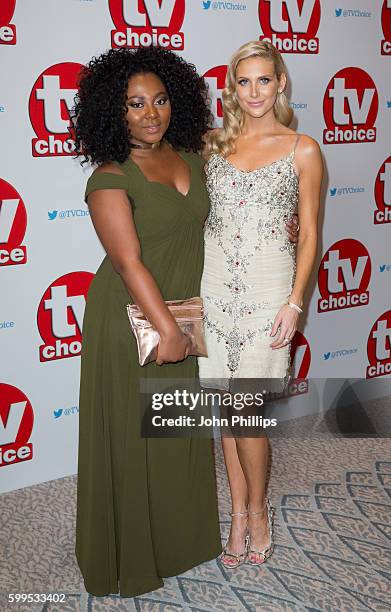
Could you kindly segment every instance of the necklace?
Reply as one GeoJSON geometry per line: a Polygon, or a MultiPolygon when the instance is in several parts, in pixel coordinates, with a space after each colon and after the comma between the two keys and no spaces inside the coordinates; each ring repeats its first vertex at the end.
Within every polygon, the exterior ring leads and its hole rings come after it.
{"type": "Polygon", "coordinates": [[[129,143],[131,148],[138,149],[144,149],[144,150],[148,149],[152,149],[159,148],[161,144],[161,141],[157,143],[154,143],[150,144],[146,143],[142,144],[134,143],[131,141],[129,143]]]}

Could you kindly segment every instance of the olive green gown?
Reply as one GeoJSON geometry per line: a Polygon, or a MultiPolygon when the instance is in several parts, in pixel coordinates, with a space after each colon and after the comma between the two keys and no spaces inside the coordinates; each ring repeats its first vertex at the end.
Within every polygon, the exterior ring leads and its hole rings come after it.
{"type": "MultiPolygon", "coordinates": [[[[218,521],[215,479],[211,440],[195,438],[142,438],[140,434],[139,387],[141,378],[194,378],[197,374],[196,357],[189,357],[183,362],[158,366],[154,363],[139,367],[136,344],[127,319],[126,306],[131,300],[121,278],[106,256],[90,286],[84,319],[81,374],[76,545],[76,553],[87,591],[97,596],[119,592],[122,596],[130,597],[156,589],[163,585],[162,577],[177,575],[218,555],[221,550],[218,521]]],[[[95,172],[87,182],[86,196],[96,189],[120,188],[127,190],[140,242],[143,262],[152,273],[164,299],[182,299],[199,295],[203,261],[203,225],[209,209],[209,202],[202,176],[202,159],[195,154],[179,152],[191,168],[191,187],[186,197],[168,186],[147,180],[131,158],[119,166],[126,176],[95,172]]]]}

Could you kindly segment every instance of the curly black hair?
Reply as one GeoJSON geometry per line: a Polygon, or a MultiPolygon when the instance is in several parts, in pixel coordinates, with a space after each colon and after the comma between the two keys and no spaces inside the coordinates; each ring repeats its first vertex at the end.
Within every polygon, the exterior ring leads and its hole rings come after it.
{"type": "Polygon", "coordinates": [[[197,74],[195,67],[173,52],[156,46],[150,46],[133,50],[125,48],[109,50],[98,57],[94,57],[81,71],[79,78],[79,90],[75,98],[75,104],[71,117],[76,147],[75,151],[76,157],[83,158],[82,163],[101,163],[111,161],[124,162],[130,154],[129,133],[126,118],[126,100],[128,81],[134,75],[142,73],[155,73],[165,85],[171,104],[171,120],[164,138],[176,149],[182,148],[189,151],[200,152],[202,145],[202,137],[212,126],[213,118],[209,106],[208,88],[204,78],[197,74]]]}

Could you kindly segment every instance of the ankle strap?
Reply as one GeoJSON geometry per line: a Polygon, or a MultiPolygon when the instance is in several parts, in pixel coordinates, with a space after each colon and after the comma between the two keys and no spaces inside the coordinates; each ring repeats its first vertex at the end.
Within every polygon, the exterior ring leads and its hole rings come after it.
{"type": "Polygon", "coordinates": [[[260,515],[264,513],[267,509],[268,505],[267,501],[266,501],[262,510],[258,511],[252,511],[248,510],[248,514],[255,515],[260,515]]]}
{"type": "Polygon", "coordinates": [[[246,510],[247,511],[240,512],[236,512],[230,513],[231,518],[232,517],[237,516],[248,516],[248,511],[246,510]]]}

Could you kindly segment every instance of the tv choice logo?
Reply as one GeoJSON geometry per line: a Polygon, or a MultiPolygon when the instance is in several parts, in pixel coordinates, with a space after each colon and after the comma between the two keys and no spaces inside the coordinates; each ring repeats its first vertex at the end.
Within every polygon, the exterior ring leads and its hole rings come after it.
{"type": "Polygon", "coordinates": [[[334,243],[323,256],[318,273],[318,286],[321,297],[318,301],[318,312],[321,313],[368,305],[369,301],[369,294],[368,287],[371,276],[371,259],[366,247],[358,240],[347,238],[334,243]]]}
{"type": "Polygon", "coordinates": [[[311,350],[307,339],[300,331],[296,331],[291,343],[290,352],[290,357],[293,371],[296,378],[305,379],[307,378],[309,372],[311,361],[311,350]]]}
{"type": "Polygon", "coordinates": [[[34,412],[29,398],[18,388],[5,383],[0,383],[0,467],[3,467],[33,459],[33,445],[29,440],[32,432],[34,421],[34,412]]]}
{"type": "Polygon", "coordinates": [[[383,224],[391,222],[391,154],[382,164],[379,170],[375,181],[374,194],[377,208],[374,213],[374,225],[383,224]]]}
{"type": "Polygon", "coordinates": [[[311,352],[309,344],[307,340],[301,332],[296,331],[291,343],[290,350],[290,359],[292,366],[293,377],[289,379],[288,383],[282,392],[272,392],[271,396],[266,398],[266,401],[281,398],[285,398],[299,396],[308,393],[309,387],[309,382],[307,376],[309,371],[311,359],[311,352]]]}
{"type": "Polygon", "coordinates": [[[225,86],[225,83],[228,66],[226,65],[221,65],[210,68],[203,76],[208,84],[211,96],[211,101],[212,111],[216,121],[221,123],[223,115],[223,110],[221,94],[225,86]]]}
{"type": "Polygon", "coordinates": [[[391,0],[384,0],[382,8],[381,17],[382,28],[383,32],[384,38],[381,42],[381,55],[391,55],[391,0]]]}
{"type": "Polygon", "coordinates": [[[82,325],[87,294],[94,275],[89,272],[79,271],[69,273],[60,277],[50,284],[44,293],[38,308],[37,321],[38,327],[43,343],[39,348],[40,362],[46,362],[80,355],[82,346],[82,325]]]}
{"type": "Polygon", "coordinates": [[[317,32],[320,24],[321,6],[320,0],[259,0],[259,19],[263,34],[260,36],[260,40],[266,40],[272,43],[280,52],[291,53],[298,53],[317,54],[319,51],[319,40],[317,37],[317,32]]]}
{"type": "Polygon", "coordinates": [[[16,30],[15,25],[10,23],[12,19],[15,9],[16,4],[16,0],[0,0],[0,44],[11,45],[15,45],[17,40],[16,35],[16,30]]]}
{"type": "Polygon", "coordinates": [[[378,317],[371,329],[367,343],[367,353],[369,364],[366,370],[366,378],[374,378],[391,374],[391,310],[388,310],[378,317]]]}
{"type": "Polygon", "coordinates": [[[375,125],[379,105],[377,87],[369,74],[360,68],[354,67],[347,67],[337,72],[331,79],[327,86],[324,97],[323,106],[324,117],[326,128],[323,132],[323,144],[332,144],[376,142],[376,129],[375,125]]]}
{"type": "Polygon", "coordinates": [[[0,177],[0,266],[25,264],[27,261],[27,255],[26,246],[22,244],[24,239],[27,225],[27,214],[25,205],[20,195],[12,185],[0,177]]]}
{"type": "Polygon", "coordinates": [[[82,65],[74,62],[63,62],[48,67],[39,75],[33,86],[29,100],[29,113],[32,126],[37,137],[32,140],[32,153],[33,157],[66,156],[73,155],[75,150],[75,143],[70,124],[70,112],[74,104],[74,98],[78,89],[78,78],[82,65]]]}
{"type": "Polygon", "coordinates": [[[111,42],[112,48],[124,47],[135,48],[154,45],[173,50],[184,50],[184,35],[181,29],[185,15],[185,0],[108,0],[110,13],[115,27],[111,32],[111,42]]]}
{"type": "Polygon", "coordinates": [[[311,361],[311,353],[310,346],[307,339],[300,331],[296,331],[291,343],[290,350],[290,359],[292,366],[292,370],[294,378],[290,379],[286,390],[283,395],[286,397],[291,397],[308,393],[309,387],[308,377],[311,361]]]}

